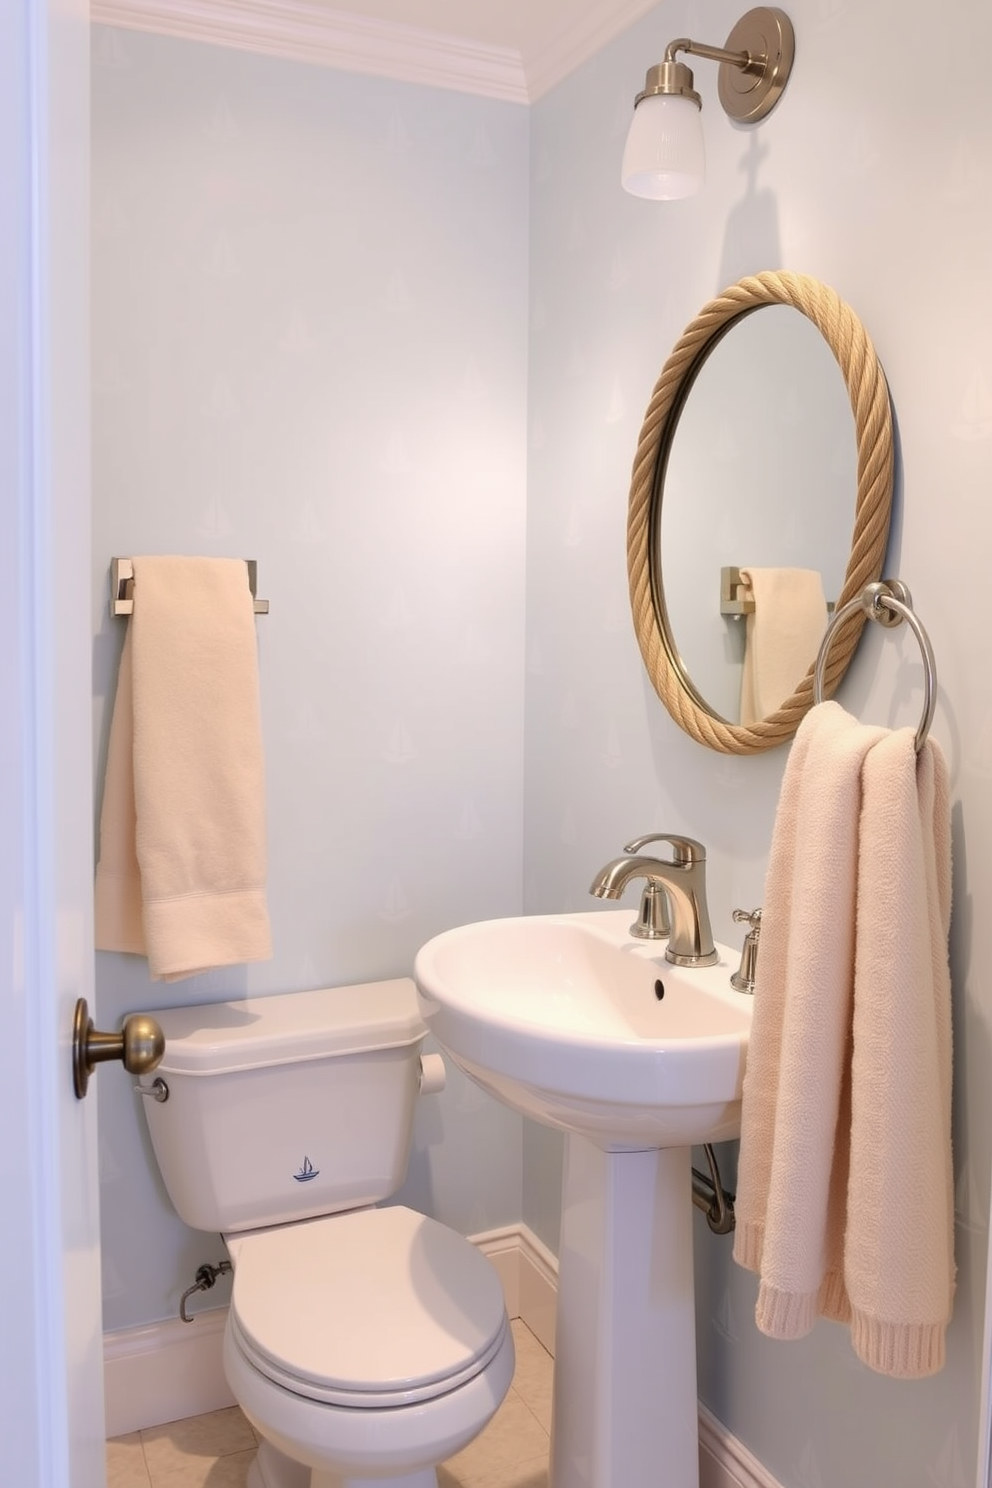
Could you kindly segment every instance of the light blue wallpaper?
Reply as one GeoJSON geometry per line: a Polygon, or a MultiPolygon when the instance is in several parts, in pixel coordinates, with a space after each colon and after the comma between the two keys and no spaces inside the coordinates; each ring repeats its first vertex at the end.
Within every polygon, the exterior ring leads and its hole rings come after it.
{"type": "MultiPolygon", "coordinates": [[[[107,571],[111,555],[178,551],[255,557],[271,613],[257,622],[264,719],[274,960],[165,987],[152,984],[137,958],[99,954],[97,976],[100,1027],[133,1009],[409,974],[417,946],[442,927],[521,908],[528,112],[521,107],[99,27],[93,37],[94,624],[98,753],[102,760],[124,624],[107,616],[107,571]]],[[[153,1174],[138,1105],[122,1078],[100,1090],[106,1323],[111,1329],[172,1315],[196,1265],[219,1247],[179,1225],[153,1174]]],[[[520,1121],[451,1070],[446,1091],[423,1101],[406,1197],[468,1233],[520,1218],[520,1121]]]]}
{"type": "MultiPolygon", "coordinates": [[[[973,1488],[978,1424],[992,1119],[989,1097],[992,927],[971,905],[987,901],[992,882],[990,707],[981,567],[992,533],[987,493],[992,443],[992,344],[983,290],[992,242],[992,202],[986,165],[992,133],[977,61],[992,40],[989,8],[975,0],[953,6],[962,65],[947,109],[922,111],[905,86],[933,18],[888,0],[791,0],[798,45],[795,69],[783,102],[757,133],[733,128],[717,105],[715,68],[700,60],[694,71],[703,100],[709,179],[700,197],[665,205],[628,198],[619,187],[619,165],[633,97],[670,38],[687,35],[720,44],[739,14],[734,6],[669,0],[532,108],[532,136],[525,902],[531,912],[586,907],[589,877],[636,832],[684,830],[707,843],[711,913],[717,938],[737,944],[732,909],[759,905],[785,750],[742,760],[705,752],[672,723],[644,676],[627,611],[624,533],[631,461],[651,387],[674,341],[706,301],[742,274],[778,266],[822,277],[858,310],[875,341],[890,383],[899,433],[897,508],[887,568],[907,580],[936,649],[942,691],[934,731],[950,757],[955,803],[955,904],[952,940],[957,1048],[955,1114],[959,1284],[946,1370],[930,1381],[901,1384],[872,1375],[854,1360],[844,1329],[821,1323],[802,1344],[771,1343],[754,1328],[755,1279],[732,1264],[728,1241],[711,1236],[697,1214],[697,1279],[700,1396],[787,1488],[973,1488]]],[[[922,697],[919,658],[914,638],[872,629],[843,688],[842,702],[872,722],[915,725],[922,697]]],[[[551,1246],[556,1243],[559,1143],[527,1128],[524,1163],[524,1216],[551,1246]]],[[[732,1183],[734,1144],[720,1151],[732,1183]]]]}

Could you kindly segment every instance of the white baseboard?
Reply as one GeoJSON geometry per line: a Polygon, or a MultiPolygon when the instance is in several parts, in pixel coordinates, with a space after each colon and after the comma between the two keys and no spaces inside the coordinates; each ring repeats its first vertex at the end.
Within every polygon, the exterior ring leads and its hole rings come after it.
{"type": "Polygon", "coordinates": [[[104,1372],[106,1435],[110,1438],[192,1415],[201,1414],[235,1404],[222,1368],[222,1341],[227,1308],[202,1311],[190,1325],[176,1318],[140,1327],[104,1334],[104,1372]]]}
{"type": "Polygon", "coordinates": [[[701,1402],[699,1408],[699,1432],[700,1488],[780,1488],[779,1483],[768,1471],[717,1419],[701,1402]]]}
{"type": "MultiPolygon", "coordinates": [[[[104,1335],[106,1425],[108,1438],[235,1404],[223,1374],[221,1348],[227,1308],[203,1311],[188,1325],[176,1319],[104,1335]]],[[[545,1347],[553,1355],[557,1278],[557,1260],[526,1225],[515,1225],[470,1237],[496,1268],[502,1283],[509,1316],[523,1321],[545,1347]]],[[[699,1408],[700,1488],[781,1488],[775,1479],[702,1404],[699,1408]]]]}
{"type": "Polygon", "coordinates": [[[517,1225],[471,1237],[475,1245],[492,1261],[501,1277],[509,1317],[522,1319],[546,1349],[553,1356],[557,1281],[557,1259],[526,1225],[517,1225]]]}

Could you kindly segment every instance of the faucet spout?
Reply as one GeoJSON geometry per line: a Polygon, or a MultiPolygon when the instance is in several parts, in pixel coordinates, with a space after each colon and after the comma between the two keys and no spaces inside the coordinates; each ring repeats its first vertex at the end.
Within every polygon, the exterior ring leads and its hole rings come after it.
{"type": "Polygon", "coordinates": [[[674,850],[674,861],[666,861],[636,852],[646,839],[640,839],[629,845],[627,854],[612,860],[596,873],[589,892],[597,898],[619,899],[632,879],[642,878],[664,889],[670,907],[671,931],[665,957],[674,964],[691,967],[709,966],[720,960],[712,936],[705,889],[705,851],[700,843],[688,838],[666,837],[662,839],[671,843],[674,850]]]}
{"type": "Polygon", "coordinates": [[[631,881],[637,878],[657,881],[655,871],[661,864],[659,859],[648,856],[627,856],[617,857],[598,871],[590,888],[590,892],[594,897],[612,900],[619,899],[631,881]]]}

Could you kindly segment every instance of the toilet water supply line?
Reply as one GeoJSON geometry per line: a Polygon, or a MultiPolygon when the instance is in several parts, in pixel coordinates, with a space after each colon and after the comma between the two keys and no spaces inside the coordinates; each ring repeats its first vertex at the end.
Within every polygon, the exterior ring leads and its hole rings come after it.
{"type": "Polygon", "coordinates": [[[211,1289],[220,1275],[228,1273],[232,1270],[232,1264],[230,1260],[222,1260],[216,1266],[209,1263],[204,1263],[199,1266],[195,1274],[195,1282],[182,1294],[179,1311],[181,1320],[185,1323],[193,1323],[196,1319],[196,1315],[188,1313],[186,1309],[187,1300],[194,1294],[211,1289]]]}

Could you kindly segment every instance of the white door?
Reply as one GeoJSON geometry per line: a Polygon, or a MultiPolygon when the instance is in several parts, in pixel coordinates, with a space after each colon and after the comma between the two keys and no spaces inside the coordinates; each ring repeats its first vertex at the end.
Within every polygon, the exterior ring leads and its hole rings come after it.
{"type": "Polygon", "coordinates": [[[0,1006],[0,1204],[2,1208],[0,1419],[4,1482],[22,1488],[98,1488],[105,1482],[95,1103],[75,1101],[71,1085],[70,1038],[75,998],[92,995],[92,851],[88,343],[88,12],[86,0],[1,0],[0,15],[0,1006]]]}

